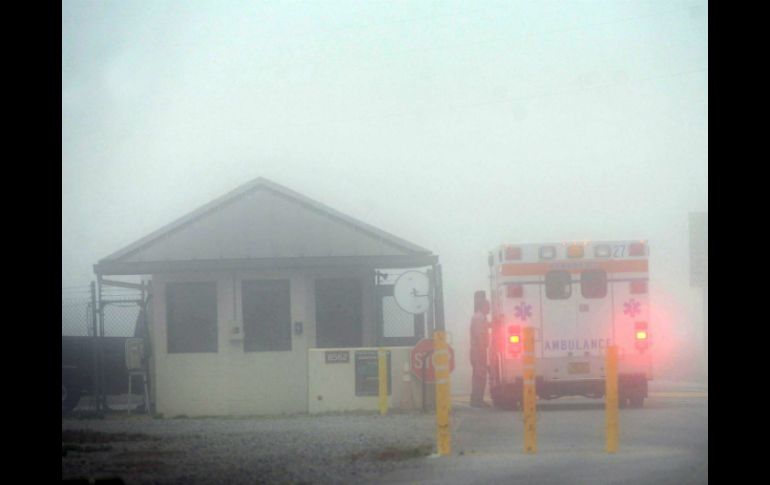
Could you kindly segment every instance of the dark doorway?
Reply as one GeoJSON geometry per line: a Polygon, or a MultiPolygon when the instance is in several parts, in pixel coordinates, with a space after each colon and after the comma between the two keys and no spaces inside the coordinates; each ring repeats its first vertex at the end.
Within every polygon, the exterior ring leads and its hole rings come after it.
{"type": "Polygon", "coordinates": [[[318,348],[349,347],[362,347],[362,297],[361,280],[353,278],[330,278],[328,279],[316,279],[315,284],[316,324],[316,344],[318,348]]]}

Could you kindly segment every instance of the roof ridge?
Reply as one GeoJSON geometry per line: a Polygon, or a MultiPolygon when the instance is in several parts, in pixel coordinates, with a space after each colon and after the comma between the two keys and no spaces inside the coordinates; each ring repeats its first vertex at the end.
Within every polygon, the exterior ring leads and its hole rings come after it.
{"type": "Polygon", "coordinates": [[[98,262],[115,261],[121,259],[146,247],[162,237],[177,231],[208,215],[212,212],[238,200],[249,193],[258,189],[264,188],[303,205],[311,209],[328,215],[364,233],[377,238],[386,243],[411,253],[431,253],[431,251],[345,214],[324,204],[260,176],[250,181],[245,183],[165,225],[117,251],[103,258],[98,262]]]}

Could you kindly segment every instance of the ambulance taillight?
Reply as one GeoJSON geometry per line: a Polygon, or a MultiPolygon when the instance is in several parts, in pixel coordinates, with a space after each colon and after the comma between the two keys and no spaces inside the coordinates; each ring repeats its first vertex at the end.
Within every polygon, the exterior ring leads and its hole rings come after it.
{"type": "Polygon", "coordinates": [[[646,349],[649,345],[648,338],[649,336],[646,322],[635,322],[635,340],[636,348],[642,351],[646,349]]]}
{"type": "Polygon", "coordinates": [[[520,325],[508,325],[507,349],[507,353],[515,357],[522,353],[522,334],[520,325]]]}

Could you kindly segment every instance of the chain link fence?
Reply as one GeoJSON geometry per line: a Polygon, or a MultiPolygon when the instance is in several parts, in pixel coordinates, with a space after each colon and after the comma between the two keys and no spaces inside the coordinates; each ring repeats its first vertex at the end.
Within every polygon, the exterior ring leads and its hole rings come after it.
{"type": "Polygon", "coordinates": [[[415,315],[405,311],[399,306],[393,296],[384,296],[382,300],[383,336],[387,338],[412,337],[416,335],[415,329],[416,319],[415,315]]]}
{"type": "MultiPolygon", "coordinates": [[[[101,320],[97,326],[97,335],[107,337],[133,337],[137,335],[137,324],[142,296],[140,291],[102,289],[101,301],[103,309],[101,320]]],[[[89,289],[85,286],[85,290],[68,291],[62,290],[62,336],[80,337],[93,336],[94,328],[94,317],[93,304],[89,289]]]]}
{"type": "Polygon", "coordinates": [[[70,411],[80,406],[81,410],[103,410],[114,409],[115,396],[125,396],[128,386],[128,373],[125,361],[126,338],[145,336],[145,329],[142,323],[144,295],[141,291],[106,286],[97,291],[94,286],[62,287],[62,410],[70,411]],[[108,400],[109,395],[114,399],[108,400]]]}

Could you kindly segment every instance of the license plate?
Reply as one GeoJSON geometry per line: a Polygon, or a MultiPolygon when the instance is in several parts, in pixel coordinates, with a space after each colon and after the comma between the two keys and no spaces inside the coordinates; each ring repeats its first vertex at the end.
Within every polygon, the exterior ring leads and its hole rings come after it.
{"type": "Polygon", "coordinates": [[[568,364],[568,374],[586,374],[590,373],[590,362],[572,362],[568,364]]]}

